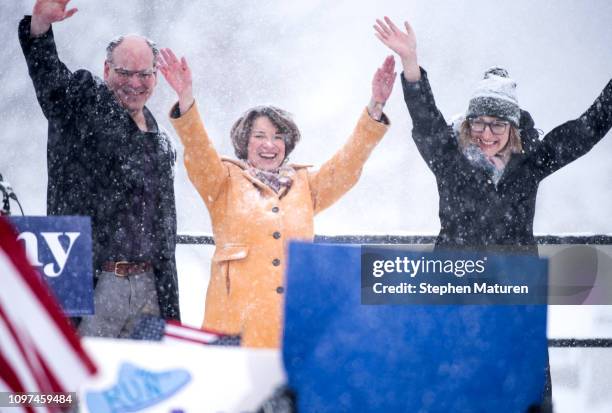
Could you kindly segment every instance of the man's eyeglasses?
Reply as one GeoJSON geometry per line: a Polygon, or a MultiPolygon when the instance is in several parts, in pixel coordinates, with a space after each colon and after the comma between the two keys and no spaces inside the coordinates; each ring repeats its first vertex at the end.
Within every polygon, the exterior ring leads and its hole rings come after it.
{"type": "Polygon", "coordinates": [[[482,120],[475,118],[477,119],[469,119],[470,128],[474,132],[479,133],[483,133],[488,125],[493,134],[497,135],[501,135],[505,133],[510,123],[505,121],[500,121],[486,122],[482,120]]]}
{"type": "Polygon", "coordinates": [[[129,70],[119,67],[117,67],[112,64],[111,63],[111,67],[120,78],[125,80],[129,79],[133,76],[135,76],[139,79],[145,81],[152,79],[156,75],[157,71],[156,69],[149,69],[137,71],[133,71],[129,70]]]}

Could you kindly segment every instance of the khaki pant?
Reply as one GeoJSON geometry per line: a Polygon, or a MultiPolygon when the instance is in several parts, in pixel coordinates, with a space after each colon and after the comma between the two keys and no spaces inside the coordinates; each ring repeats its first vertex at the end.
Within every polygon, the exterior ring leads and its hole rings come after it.
{"type": "Polygon", "coordinates": [[[109,337],[114,338],[125,338],[130,336],[138,318],[143,315],[160,316],[160,313],[154,275],[152,272],[138,274],[122,277],[110,272],[100,272],[97,285],[94,294],[94,316],[84,316],[78,330],[81,336],[109,337]]]}

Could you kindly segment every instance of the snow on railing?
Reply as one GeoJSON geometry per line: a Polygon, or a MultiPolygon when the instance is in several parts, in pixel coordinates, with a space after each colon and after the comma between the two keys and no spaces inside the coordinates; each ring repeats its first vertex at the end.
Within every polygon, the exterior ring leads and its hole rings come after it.
{"type": "MultiPolygon", "coordinates": [[[[315,242],[348,244],[434,244],[436,235],[365,235],[319,235],[315,236],[315,242]]],[[[544,245],[551,244],[555,245],[566,244],[597,245],[612,245],[612,235],[539,235],[535,236],[537,243],[544,245]]],[[[612,338],[589,338],[585,339],[567,338],[558,338],[554,339],[548,339],[548,347],[563,348],[608,348],[612,347],[612,338]]],[[[214,238],[210,235],[179,234],[177,240],[178,244],[187,244],[214,245],[214,238]]]]}

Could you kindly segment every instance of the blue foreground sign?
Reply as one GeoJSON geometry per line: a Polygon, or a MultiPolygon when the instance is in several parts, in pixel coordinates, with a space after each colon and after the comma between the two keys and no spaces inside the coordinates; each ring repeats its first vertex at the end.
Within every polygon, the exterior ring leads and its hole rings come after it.
{"type": "Polygon", "coordinates": [[[283,342],[283,358],[290,387],[297,391],[298,411],[337,412],[486,412],[490,411],[523,412],[542,401],[547,362],[546,305],[362,305],[361,300],[361,249],[357,246],[292,243],[289,248],[285,304],[285,322],[283,342]]]}
{"type": "Polygon", "coordinates": [[[38,270],[50,287],[67,316],[93,315],[93,282],[91,225],[89,217],[58,216],[42,216],[38,217],[9,217],[19,233],[18,239],[24,244],[29,261],[38,270]]]}

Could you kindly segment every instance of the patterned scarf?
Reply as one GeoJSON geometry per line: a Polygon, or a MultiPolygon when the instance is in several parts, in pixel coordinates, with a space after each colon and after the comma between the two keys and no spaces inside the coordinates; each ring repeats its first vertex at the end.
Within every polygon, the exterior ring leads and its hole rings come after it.
{"type": "Polygon", "coordinates": [[[289,166],[282,166],[276,169],[268,171],[258,169],[249,163],[248,164],[248,171],[251,176],[259,180],[268,186],[276,193],[282,196],[288,192],[292,185],[293,181],[292,177],[295,172],[293,168],[289,166]]]}

